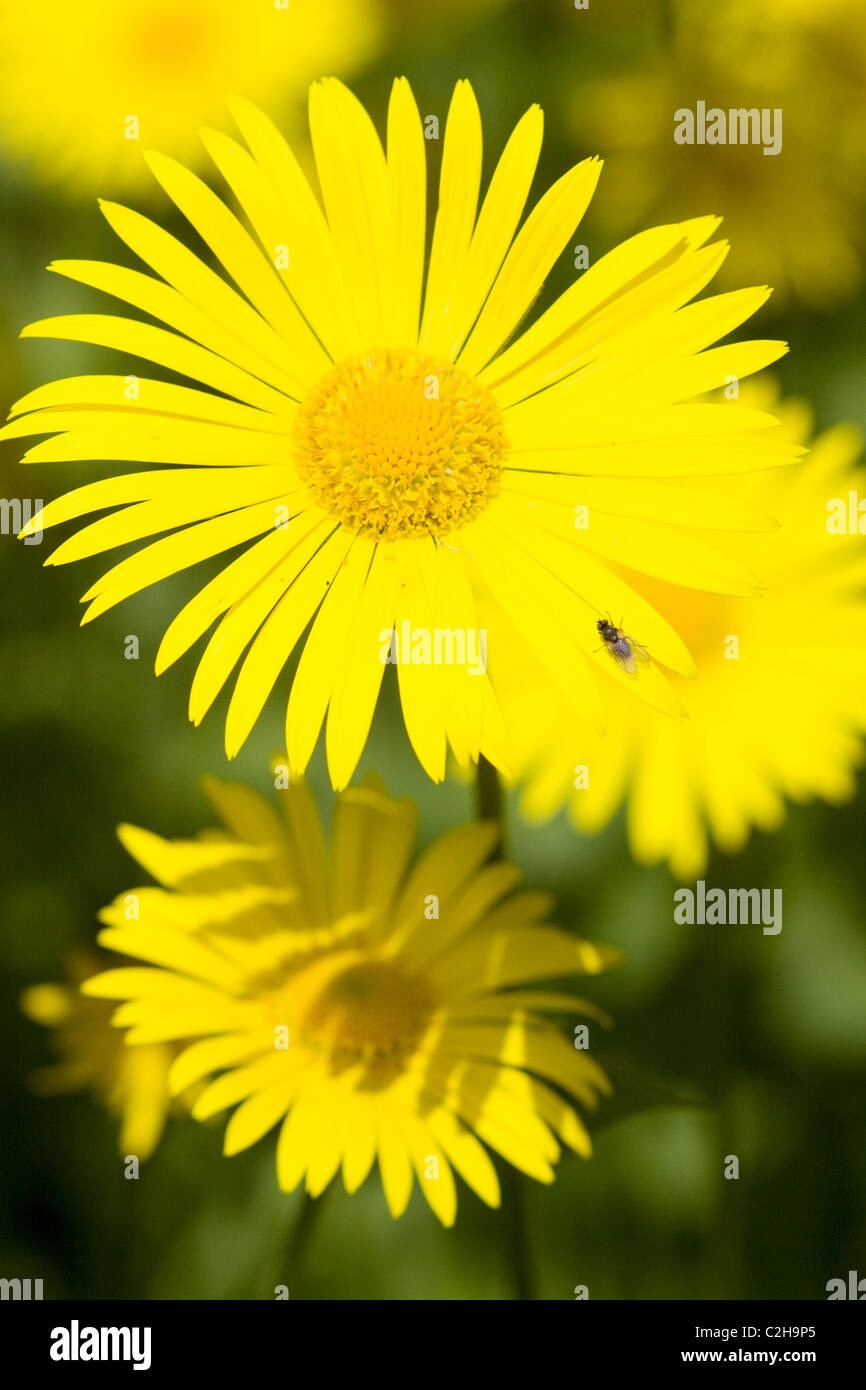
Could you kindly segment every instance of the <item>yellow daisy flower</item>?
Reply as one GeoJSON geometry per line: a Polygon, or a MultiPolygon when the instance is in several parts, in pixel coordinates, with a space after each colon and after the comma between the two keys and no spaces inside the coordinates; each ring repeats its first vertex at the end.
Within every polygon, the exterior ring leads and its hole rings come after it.
{"type": "Polygon", "coordinates": [[[33,1074],[31,1084],[40,1095],[52,1095],[89,1089],[120,1120],[119,1151],[122,1157],[133,1155],[143,1160],[150,1156],[160,1140],[172,1101],[168,1085],[169,1070],[176,1050],[163,1042],[132,1049],[125,1046],[123,1038],[111,1026],[113,1007],[104,1000],[82,997],[79,986],[100,964],[92,952],[76,952],[69,958],[67,983],[41,983],[25,989],[19,1002],[23,1013],[34,1022],[55,1030],[54,1043],[62,1060],[33,1074]]]}
{"type": "Polygon", "coordinates": [[[523,631],[535,666],[599,729],[605,720],[595,679],[598,616],[616,608],[642,633],[653,658],[628,688],[657,709],[682,713],[662,668],[692,675],[694,663],[678,633],[612,569],[609,561],[710,591],[754,594],[756,578],[712,540],[756,523],[726,492],[731,475],[790,462],[796,451],[776,440],[766,413],[696,399],[733,376],[745,377],[783,354],[785,344],[753,340],[710,349],[765,302],[767,288],[745,290],[692,302],[726,258],[726,243],[704,244],[719,224],[714,216],[650,229],[600,258],[522,333],[517,329],[592,198],[601,165],[585,159],[552,186],[518,228],[541,146],[542,112],[533,106],[515,128],[477,211],[483,143],[479,110],[468,82],[456,86],[444,136],[438,207],[425,286],[425,140],[418,110],[405,79],[392,88],[386,153],[365,110],[342,84],[330,79],[311,88],[310,119],[324,213],[278,132],[258,110],[239,100],[232,109],[251,150],[212,131],[204,139],[259,239],[195,176],[160,154],[148,161],[165,190],[200,233],[236,289],[150,220],[114,204],[103,206],[111,225],[157,275],[100,263],[60,262],[54,270],[118,297],[167,326],[111,315],[68,315],[32,325],[25,334],[95,343],[152,361],[210,389],[124,375],[78,377],[41,387],[19,401],[1,437],[52,433],[25,456],[28,461],[125,459],[168,466],[91,483],[47,505],[28,532],[113,508],[62,544],[48,563],[63,563],[170,532],[114,566],[86,594],[85,622],[168,575],[233,549],[239,553],[184,606],[164,636],[155,665],[162,672],[216,624],[193,681],[189,716],[198,723],[239,666],[226,724],[227,755],[241,748],[289,657],[311,623],[290,692],[286,730],[291,771],[304,771],[327,713],[326,748],[333,785],[347,785],[367,739],[386,664],[394,659],[408,736],[429,776],[442,780],[449,745],[463,766],[484,754],[502,770],[511,766],[495,681],[505,615],[523,631]],[[713,496],[689,486],[701,474],[720,479],[713,496]]]}
{"type": "Polygon", "coordinates": [[[534,987],[549,977],[601,971],[617,961],[619,953],[578,939],[545,923],[548,895],[520,889],[517,870],[491,858],[499,833],[492,822],[480,822],[451,830],[410,865],[417,817],[411,801],[390,799],[373,779],[336,798],[329,854],[312,798],[302,783],[281,792],[283,817],[246,787],[209,782],[207,792],[229,830],[174,843],[129,826],[121,828],[121,841],[163,887],[135,890],[139,915],[130,920],[128,893],[102,913],[101,944],[149,964],[109,970],[83,985],[89,996],[125,1000],[113,1019],[131,1045],[184,1044],[169,1077],[173,1093],[207,1078],[192,1113],[201,1120],[236,1106],[225,1132],[226,1155],[246,1149],[279,1124],[276,1169],[281,1189],[291,1192],[305,1176],[308,1193],[318,1196],[341,1168],[347,1192],[358,1189],[377,1159],[387,1203],[394,1218],[406,1209],[415,1176],[430,1207],[446,1226],[456,1218],[455,1171],[491,1207],[499,1204],[499,1186],[488,1148],[541,1182],[552,1182],[561,1141],[583,1156],[590,1154],[590,1138],[572,1103],[592,1108],[610,1088],[600,1067],[540,1016],[544,1009],[604,1018],[582,999],[534,987]]]}
{"type": "Polygon", "coordinates": [[[0,141],[9,155],[24,160],[43,179],[62,182],[77,193],[150,185],[141,151],[154,145],[172,149],[187,162],[200,162],[199,125],[222,116],[226,92],[247,93],[289,109],[303,97],[310,81],[324,70],[349,74],[371,55],[379,41],[382,11],[378,0],[251,0],[138,0],[132,5],[103,0],[41,0],[38,6],[5,4],[0,11],[0,141]]]}
{"type": "Polygon", "coordinates": [[[568,99],[568,124],[582,138],[602,142],[609,156],[613,188],[601,211],[609,231],[620,234],[664,208],[666,216],[709,204],[722,207],[736,254],[720,274],[721,283],[739,283],[756,274],[772,282],[779,302],[795,297],[821,310],[855,292],[863,280],[863,173],[866,162],[866,37],[862,0],[775,0],[759,5],[750,0],[673,0],[664,7],[669,22],[663,25],[642,0],[631,17],[637,25],[650,21],[640,52],[640,65],[579,87],[568,99]],[[759,146],[708,142],[674,143],[675,112],[696,111],[699,100],[707,111],[767,111],[767,135],[778,141],[778,152],[765,155],[759,146]]]}
{"type": "MultiPolygon", "coordinates": [[[[642,584],[641,589],[688,638],[698,661],[699,680],[678,685],[690,718],[685,721],[658,720],[611,688],[611,716],[606,739],[578,726],[563,705],[551,707],[546,725],[522,728],[523,810],[532,818],[546,818],[565,804],[578,829],[597,832],[625,800],[629,841],[635,857],[646,864],[666,859],[675,875],[690,879],[706,868],[709,836],[727,854],[741,850],[752,828],[776,831],[784,819],[786,798],[799,803],[818,797],[835,804],[852,797],[866,733],[866,516],[858,509],[866,495],[866,470],[858,465],[863,439],[852,426],[840,425],[817,436],[803,465],[740,483],[752,502],[778,518],[781,529],[769,536],[743,536],[743,553],[761,572],[769,587],[760,601],[694,595],[670,585],[642,584]]],[[[781,405],[782,427],[789,439],[806,442],[810,433],[809,410],[789,400],[781,405]]],[[[778,410],[771,398],[759,403],[778,410]]]]}

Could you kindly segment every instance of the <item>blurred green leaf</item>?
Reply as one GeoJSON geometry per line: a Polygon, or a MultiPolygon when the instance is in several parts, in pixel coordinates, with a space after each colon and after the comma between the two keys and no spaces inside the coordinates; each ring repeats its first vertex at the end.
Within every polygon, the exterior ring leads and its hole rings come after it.
{"type": "Polygon", "coordinates": [[[614,1088],[613,1095],[602,1102],[589,1127],[598,1130],[647,1111],[671,1108],[683,1108],[700,1109],[706,1107],[708,1101],[693,1087],[681,1080],[674,1080],[644,1069],[624,1057],[603,1055],[597,1059],[607,1074],[614,1088]]]}

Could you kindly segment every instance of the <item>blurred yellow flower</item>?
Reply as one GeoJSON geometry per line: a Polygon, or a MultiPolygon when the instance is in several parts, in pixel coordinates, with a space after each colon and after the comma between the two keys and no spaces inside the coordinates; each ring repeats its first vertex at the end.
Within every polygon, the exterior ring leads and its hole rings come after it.
{"type": "Polygon", "coordinates": [[[204,183],[171,159],[150,155],[151,170],[227,271],[225,280],[155,223],[114,203],[102,208],[117,234],[156,274],[93,262],[61,262],[52,269],[122,300],[166,327],[122,316],[78,314],[32,324],[26,334],[100,344],[181,374],[196,387],[127,375],[78,377],[44,386],[19,401],[1,437],[54,434],[28,452],[27,461],[128,459],[164,467],[91,483],[46,506],[22,534],[113,508],[60,546],[48,563],[66,563],[172,531],[114,566],[88,591],[85,622],[167,576],[236,548],[240,552],[176,615],[157,654],[157,672],[167,669],[215,625],[193,681],[189,715],[198,724],[237,670],[226,722],[227,756],[242,747],[289,658],[308,631],[288,702],[286,740],[292,771],[304,772],[327,714],[326,748],[333,785],[347,786],[364,747],[387,663],[396,664],[405,725],[418,758],[434,781],[443,778],[449,744],[463,766],[484,754],[502,770],[512,765],[493,668],[506,625],[516,623],[531,650],[530,665],[601,729],[605,717],[597,683],[597,620],[614,608],[642,633],[652,657],[636,678],[621,674],[630,693],[675,716],[682,709],[661,667],[690,675],[693,661],[679,634],[612,569],[625,556],[633,569],[713,592],[754,593],[755,577],[712,539],[749,523],[727,488],[733,474],[789,463],[797,451],[777,439],[770,414],[699,399],[729,377],[753,374],[787,350],[779,341],[744,341],[713,349],[766,301],[766,287],[691,301],[709,284],[728,252],[712,217],[652,228],[601,257],[528,327],[517,331],[592,198],[601,163],[587,158],[557,180],[520,224],[542,143],[542,112],[533,106],[513,130],[479,209],[482,121],[470,84],[457,83],[444,132],[439,198],[425,287],[426,141],[410,85],[400,78],[391,91],[386,152],[362,104],[335,79],[312,86],[309,115],[325,214],[279,132],[254,106],[238,100],[231,107],[251,151],[212,131],[205,142],[248,217],[257,240],[204,183]],[[688,485],[704,474],[717,479],[713,495],[688,485]]]}
{"type": "MultiPolygon", "coordinates": [[[[866,732],[866,472],[858,463],[863,439],[855,428],[841,424],[816,437],[807,460],[791,469],[741,481],[743,499],[777,517],[781,528],[771,535],[743,534],[741,555],[759,571],[769,587],[759,600],[691,594],[673,586],[641,581],[640,588],[685,635],[697,659],[698,680],[677,685],[690,718],[681,722],[659,719],[611,688],[611,715],[606,739],[578,726],[563,705],[551,705],[545,724],[522,725],[523,810],[531,819],[546,818],[565,804],[579,830],[597,832],[625,801],[628,835],[635,858],[647,864],[666,859],[675,875],[687,878],[704,871],[711,837],[728,854],[743,848],[752,827],[776,831],[785,817],[785,800],[842,802],[853,795],[866,732]]],[[[794,400],[777,404],[753,390],[753,402],[778,411],[788,438],[806,443],[810,432],[809,409],[794,400]]]]}
{"type": "Polygon", "coordinates": [[[632,67],[582,86],[568,97],[572,129],[606,150],[614,189],[599,214],[620,234],[661,209],[677,217],[707,206],[722,211],[736,252],[721,274],[730,282],[763,278],[773,285],[780,304],[791,295],[821,309],[853,292],[862,281],[864,178],[866,171],[866,30],[862,0],[776,0],[762,5],[750,0],[670,0],[668,24],[658,24],[658,10],[641,3],[638,22],[657,19],[635,51],[632,67]],[[761,146],[723,143],[674,143],[675,112],[696,109],[699,101],[708,109],[768,111],[768,125],[777,110],[780,153],[764,155],[761,146]]]}
{"type": "Polygon", "coordinates": [[[81,996],[80,985],[100,964],[95,953],[79,951],[69,957],[67,983],[41,983],[24,990],[20,1002],[21,1009],[33,1022],[55,1030],[54,1045],[61,1058],[57,1064],[39,1070],[30,1078],[33,1089],[45,1096],[87,1089],[120,1120],[119,1151],[122,1157],[133,1155],[143,1160],[150,1156],[161,1137],[172,1100],[168,1086],[168,1075],[175,1049],[161,1042],[135,1049],[124,1047],[123,1039],[111,1025],[112,1007],[105,1001],[81,996]]]}
{"type": "Polygon", "coordinates": [[[610,1085],[594,1060],[541,1017],[543,1010],[605,1018],[586,1001],[533,986],[552,977],[601,971],[618,961],[618,952],[582,941],[544,922],[549,897],[521,889],[516,869],[491,857],[498,837],[495,824],[480,822],[449,831],[409,866],[417,830],[413,803],[389,798],[373,778],[336,799],[329,853],[312,797],[301,783],[281,791],[283,818],[262,798],[240,785],[207,783],[209,795],[229,830],[171,843],[142,830],[121,827],[122,843],[165,887],[135,890],[139,915],[130,921],[128,894],[104,911],[100,944],[148,963],[106,971],[83,986],[89,996],[125,1000],[113,1018],[135,1053],[142,1045],[185,1044],[169,1075],[173,1093],[208,1078],[192,1110],[200,1120],[237,1106],[225,1132],[226,1155],[246,1149],[279,1124],[276,1158],[280,1188],[291,1192],[305,1176],[308,1193],[318,1196],[341,1168],[347,1192],[359,1188],[376,1159],[389,1209],[397,1218],[409,1201],[415,1177],[438,1219],[451,1226],[456,1212],[455,1169],[489,1206],[499,1205],[499,1183],[485,1145],[532,1178],[551,1183],[562,1142],[587,1157],[591,1141],[572,1104],[593,1108],[610,1085]]]}
{"type": "Polygon", "coordinates": [[[158,146],[197,166],[203,155],[197,127],[222,116],[227,94],[234,92],[256,98],[291,116],[311,80],[324,71],[348,75],[372,54],[379,42],[382,15],[379,0],[151,0],[126,4],[103,0],[41,0],[38,5],[4,4],[0,10],[0,141],[8,154],[26,161],[41,178],[62,181],[73,191],[106,193],[135,185],[152,186],[141,151],[158,146]]]}

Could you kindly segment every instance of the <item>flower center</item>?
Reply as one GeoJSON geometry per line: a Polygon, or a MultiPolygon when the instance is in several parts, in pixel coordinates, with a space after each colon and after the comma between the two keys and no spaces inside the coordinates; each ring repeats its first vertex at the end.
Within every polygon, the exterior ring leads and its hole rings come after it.
{"type": "Polygon", "coordinates": [[[211,56],[210,51],[213,47],[213,36],[209,31],[208,13],[197,6],[181,6],[173,4],[155,7],[144,13],[133,10],[127,38],[128,50],[134,57],[134,64],[155,78],[164,76],[169,72],[174,77],[186,72],[191,64],[200,63],[211,56]]]}
{"type": "Polygon", "coordinates": [[[344,526],[375,541],[428,536],[438,539],[472,521],[498,493],[502,461],[507,445],[500,411],[490,392],[462,370],[409,349],[378,351],[341,362],[327,373],[300,406],[294,430],[294,460],[301,478],[324,509],[338,517],[344,526]]]}
{"type": "Polygon", "coordinates": [[[290,989],[300,1038],[306,1044],[344,1059],[395,1060],[411,1053],[425,1029],[433,1007],[432,995],[423,981],[405,974],[391,963],[374,959],[353,949],[329,955],[312,963],[295,978],[290,989]]]}

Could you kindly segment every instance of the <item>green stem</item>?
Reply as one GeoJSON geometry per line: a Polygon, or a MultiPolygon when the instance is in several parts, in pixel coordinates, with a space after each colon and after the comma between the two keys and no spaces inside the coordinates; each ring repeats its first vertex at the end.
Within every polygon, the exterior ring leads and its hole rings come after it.
{"type": "Polygon", "coordinates": [[[324,1197],[314,1198],[304,1191],[300,1209],[292,1224],[285,1249],[281,1249],[264,1296],[269,1299],[274,1299],[276,1287],[285,1283],[291,1298],[293,1287],[297,1288],[297,1283],[314,1230],[318,1220],[324,1197]]]}
{"type": "Polygon", "coordinates": [[[476,804],[479,819],[498,822],[500,829],[500,841],[492,856],[497,859],[505,856],[505,821],[503,789],[497,772],[494,766],[481,756],[478,763],[476,787],[476,804]]]}
{"type": "MultiPolygon", "coordinates": [[[[499,1165],[503,1200],[503,1216],[508,1266],[511,1272],[513,1295],[517,1300],[531,1300],[535,1297],[529,1250],[525,1183],[521,1173],[508,1163],[499,1165]]],[[[476,787],[476,805],[479,819],[495,821],[500,825],[500,839],[492,858],[503,858],[505,853],[505,801],[503,789],[496,769],[482,755],[478,764],[476,787]]]]}
{"type": "Polygon", "coordinates": [[[506,1224],[506,1236],[508,1261],[511,1272],[515,1299],[525,1301],[535,1299],[534,1286],[529,1255],[528,1224],[526,1205],[526,1186],[524,1176],[509,1164],[505,1164],[500,1175],[503,1197],[503,1217],[506,1224]]]}

